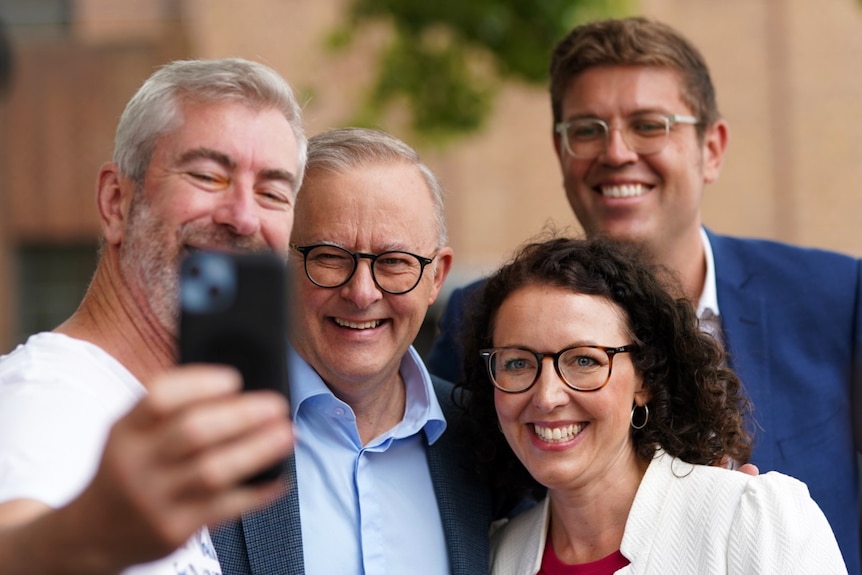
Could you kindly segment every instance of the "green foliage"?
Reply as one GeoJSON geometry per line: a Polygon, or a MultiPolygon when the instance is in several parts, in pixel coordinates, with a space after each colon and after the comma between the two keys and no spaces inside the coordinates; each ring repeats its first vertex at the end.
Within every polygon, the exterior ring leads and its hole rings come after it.
{"type": "Polygon", "coordinates": [[[556,43],[576,24],[593,19],[631,13],[632,0],[353,0],[347,20],[330,38],[330,45],[339,49],[349,48],[357,34],[372,24],[387,22],[393,33],[380,55],[378,77],[353,123],[376,126],[385,113],[400,104],[406,110],[412,128],[420,138],[437,143],[481,129],[487,120],[502,80],[513,80],[536,84],[546,83],[550,52],[556,43]]]}

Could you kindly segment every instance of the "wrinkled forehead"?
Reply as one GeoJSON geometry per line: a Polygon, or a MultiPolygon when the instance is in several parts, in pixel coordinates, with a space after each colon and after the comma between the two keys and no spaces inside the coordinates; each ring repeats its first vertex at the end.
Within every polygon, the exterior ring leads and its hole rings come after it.
{"type": "Polygon", "coordinates": [[[301,192],[297,199],[294,241],[307,243],[324,241],[341,245],[350,249],[385,249],[418,249],[433,241],[436,234],[434,207],[428,186],[418,169],[407,162],[382,162],[378,161],[336,169],[315,167],[306,173],[301,192]]]}

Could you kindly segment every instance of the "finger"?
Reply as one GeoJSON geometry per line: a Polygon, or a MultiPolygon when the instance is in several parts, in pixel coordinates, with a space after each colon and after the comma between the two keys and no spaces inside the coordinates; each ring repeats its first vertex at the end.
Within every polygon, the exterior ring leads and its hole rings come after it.
{"type": "Polygon", "coordinates": [[[162,516],[164,521],[161,526],[165,531],[163,538],[172,541],[185,541],[203,525],[213,526],[229,519],[237,518],[243,513],[265,507],[284,495],[291,487],[285,479],[264,484],[239,486],[207,498],[188,499],[175,505],[162,516]]]}
{"type": "Polygon", "coordinates": [[[292,427],[287,420],[283,419],[258,428],[253,432],[231,441],[198,453],[184,465],[184,477],[181,482],[186,486],[186,497],[207,497],[211,494],[235,488],[241,482],[271,466],[282,464],[293,448],[293,437],[292,427]]]}
{"type": "Polygon", "coordinates": [[[145,383],[148,393],[129,414],[129,423],[135,425],[149,425],[192,403],[236,393],[241,387],[241,377],[238,371],[228,366],[196,364],[172,368],[145,383]]]}
{"type": "Polygon", "coordinates": [[[161,452],[166,461],[181,459],[189,457],[200,451],[209,449],[220,444],[236,440],[245,435],[253,433],[259,428],[276,423],[286,423],[288,419],[288,405],[285,397],[280,394],[269,391],[261,391],[230,395],[191,405],[169,417],[164,418],[161,427],[164,445],[161,452]]]}
{"type": "Polygon", "coordinates": [[[223,493],[209,501],[205,505],[201,505],[200,511],[203,522],[209,525],[214,525],[223,521],[237,517],[243,513],[271,505],[276,500],[284,496],[293,486],[283,477],[278,480],[269,483],[254,485],[244,485],[223,493]]]}
{"type": "Polygon", "coordinates": [[[758,467],[750,463],[740,466],[739,471],[752,476],[759,476],[759,471],[758,467]]]}

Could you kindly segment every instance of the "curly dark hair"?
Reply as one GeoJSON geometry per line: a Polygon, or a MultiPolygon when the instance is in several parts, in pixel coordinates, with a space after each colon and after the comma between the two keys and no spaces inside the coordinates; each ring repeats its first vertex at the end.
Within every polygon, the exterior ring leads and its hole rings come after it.
{"type": "Polygon", "coordinates": [[[749,406],[737,375],[727,367],[724,353],[715,338],[700,331],[695,310],[685,298],[674,298],[668,290],[678,283],[667,269],[646,264],[629,245],[614,244],[605,239],[554,238],[525,245],[513,259],[491,276],[475,300],[463,337],[465,349],[465,379],[456,387],[456,398],[474,427],[470,435],[478,470],[503,498],[516,498],[531,494],[538,497],[544,490],[518,461],[498,428],[493,388],[478,350],[493,347],[492,336],[496,315],[502,304],[515,291],[530,284],[565,288],[575,293],[607,298],[622,309],[637,347],[630,355],[635,369],[642,377],[644,389],[649,391],[649,419],[645,428],[630,430],[637,455],[648,462],[659,447],[671,455],[695,464],[717,464],[727,456],[741,463],[749,461],[752,440],[743,423],[749,406]]]}

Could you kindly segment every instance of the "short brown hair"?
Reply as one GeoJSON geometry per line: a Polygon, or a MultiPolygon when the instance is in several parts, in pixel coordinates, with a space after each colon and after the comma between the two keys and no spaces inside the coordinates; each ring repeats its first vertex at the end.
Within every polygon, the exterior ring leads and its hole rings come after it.
{"type": "Polygon", "coordinates": [[[706,128],[720,118],[714,88],[706,62],[696,47],[678,32],[665,24],[639,17],[612,19],[588,23],[576,27],[558,43],[552,54],[550,69],[550,90],[554,123],[562,121],[562,100],[572,79],[589,68],[601,66],[624,66],[628,65],[661,67],[679,72],[681,83],[681,97],[699,121],[698,134],[702,136],[706,128]]]}

